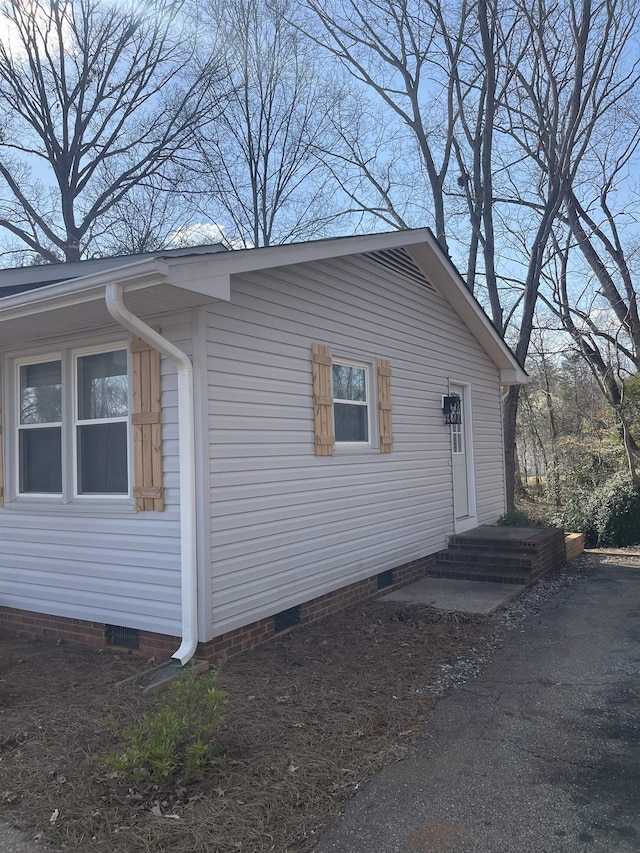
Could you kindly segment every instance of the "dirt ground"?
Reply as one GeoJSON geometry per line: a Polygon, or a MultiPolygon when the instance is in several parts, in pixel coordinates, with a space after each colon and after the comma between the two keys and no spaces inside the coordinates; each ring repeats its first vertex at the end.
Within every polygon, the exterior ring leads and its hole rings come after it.
{"type": "Polygon", "coordinates": [[[0,637],[0,818],[57,848],[105,853],[222,853],[311,850],[317,833],[337,818],[343,805],[381,766],[405,757],[415,739],[428,733],[429,710],[444,691],[474,676],[504,635],[536,609],[538,603],[580,575],[581,558],[532,587],[525,595],[491,617],[474,617],[415,606],[374,602],[296,629],[276,640],[226,662],[220,681],[229,696],[219,737],[225,760],[203,780],[186,785],[178,779],[164,785],[130,784],[107,773],[103,759],[120,745],[105,721],[112,712],[122,723],[137,721],[158,699],[142,697],[132,688],[115,692],[116,682],[153,664],[132,656],[0,637]]]}

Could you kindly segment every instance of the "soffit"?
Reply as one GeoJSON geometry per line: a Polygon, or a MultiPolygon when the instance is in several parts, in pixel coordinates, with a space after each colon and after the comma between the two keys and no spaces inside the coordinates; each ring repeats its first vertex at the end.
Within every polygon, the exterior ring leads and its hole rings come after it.
{"type": "MultiPolygon", "coordinates": [[[[0,323],[0,347],[5,350],[20,344],[25,346],[45,339],[63,337],[90,330],[95,330],[114,326],[114,321],[108,313],[103,296],[84,302],[55,308],[18,317],[11,318],[10,322],[0,323]]],[[[181,288],[163,284],[127,293],[124,302],[132,312],[142,318],[166,314],[174,314],[202,304],[203,298],[201,294],[188,292],[181,288]]]]}

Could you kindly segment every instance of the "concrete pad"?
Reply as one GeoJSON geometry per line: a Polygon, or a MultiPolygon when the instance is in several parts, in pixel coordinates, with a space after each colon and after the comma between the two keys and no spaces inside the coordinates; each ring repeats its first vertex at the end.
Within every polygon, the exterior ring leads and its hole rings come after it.
{"type": "Polygon", "coordinates": [[[516,596],[525,589],[524,585],[427,577],[396,590],[382,597],[381,601],[393,601],[425,604],[440,610],[486,615],[493,613],[497,608],[516,596]]]}

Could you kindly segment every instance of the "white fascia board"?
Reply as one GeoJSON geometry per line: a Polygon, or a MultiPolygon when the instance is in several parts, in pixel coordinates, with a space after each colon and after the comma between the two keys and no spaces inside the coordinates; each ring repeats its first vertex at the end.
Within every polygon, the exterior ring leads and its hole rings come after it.
{"type": "Polygon", "coordinates": [[[0,322],[101,299],[103,299],[106,285],[115,282],[123,283],[126,291],[137,290],[164,283],[168,275],[168,268],[165,262],[153,259],[144,260],[121,266],[99,273],[49,285],[6,297],[0,303],[0,322]]]}
{"type": "Polygon", "coordinates": [[[464,281],[431,232],[427,230],[422,242],[413,246],[406,245],[407,250],[428,279],[448,302],[465,323],[474,336],[501,371],[501,382],[506,385],[527,384],[530,379],[509,348],[504,342],[478,302],[468,289],[464,281]]]}
{"type": "MultiPolygon", "coordinates": [[[[359,254],[403,247],[410,247],[425,241],[431,234],[429,229],[421,228],[374,234],[350,236],[310,241],[309,242],[257,248],[234,250],[227,253],[217,253],[214,262],[217,276],[250,272],[359,254]]],[[[179,264],[183,259],[171,259],[170,264],[179,264]]]]}
{"type": "Polygon", "coordinates": [[[231,277],[228,275],[216,275],[201,279],[196,279],[180,282],[176,282],[171,278],[167,283],[185,290],[205,296],[209,300],[231,301],[231,277]]]}
{"type": "Polygon", "coordinates": [[[226,258],[226,252],[213,254],[173,258],[166,261],[169,272],[167,284],[205,296],[212,300],[230,301],[231,295],[231,278],[228,272],[220,269],[217,256],[221,254],[226,258]]]}
{"type": "Polygon", "coordinates": [[[529,384],[530,378],[528,374],[520,368],[516,369],[506,368],[502,368],[500,371],[500,381],[502,385],[507,386],[529,384]]]}

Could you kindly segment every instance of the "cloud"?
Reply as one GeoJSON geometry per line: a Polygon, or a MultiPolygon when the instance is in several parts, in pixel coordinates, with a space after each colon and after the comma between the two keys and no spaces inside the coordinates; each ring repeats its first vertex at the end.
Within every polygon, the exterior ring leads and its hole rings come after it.
{"type": "Polygon", "coordinates": [[[230,248],[235,249],[251,248],[251,244],[246,244],[243,240],[237,237],[229,237],[224,226],[213,223],[193,223],[195,224],[180,226],[170,237],[170,246],[177,248],[182,248],[221,243],[230,248]]]}

